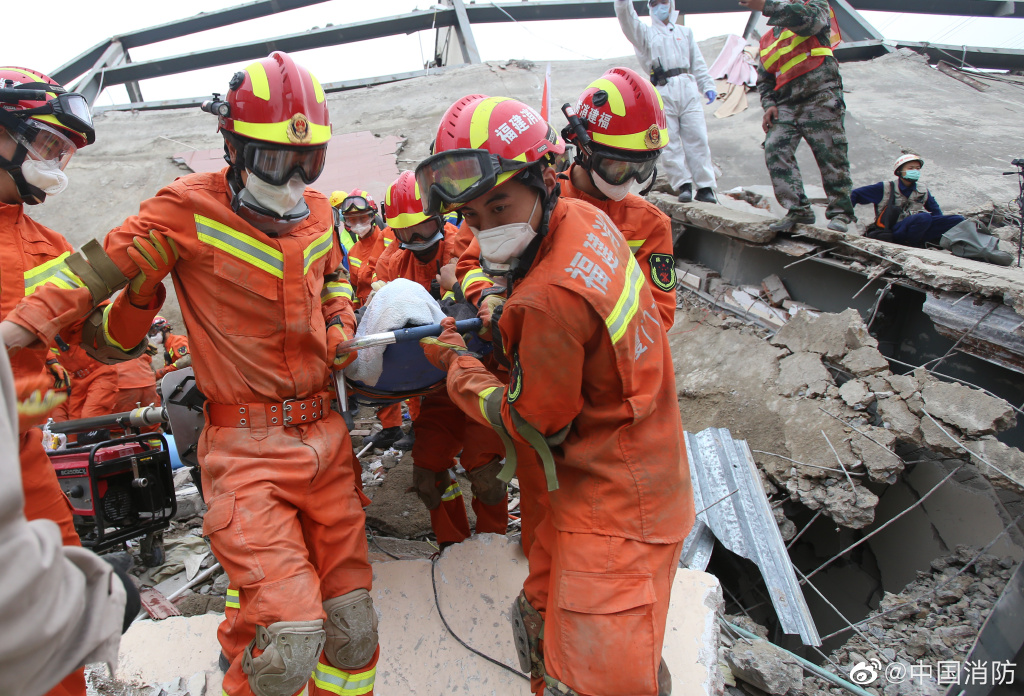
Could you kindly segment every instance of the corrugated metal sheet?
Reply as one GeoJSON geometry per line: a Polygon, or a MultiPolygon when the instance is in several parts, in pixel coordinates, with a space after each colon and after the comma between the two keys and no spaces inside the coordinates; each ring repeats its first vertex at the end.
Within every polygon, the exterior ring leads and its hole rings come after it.
{"type": "Polygon", "coordinates": [[[729,550],[755,563],[760,569],[783,630],[789,634],[799,634],[804,644],[818,646],[821,641],[802,592],[751,453],[745,441],[733,439],[728,429],[709,428],[696,434],[685,432],[685,439],[693,487],[695,508],[698,512],[697,521],[685,543],[682,558],[688,568],[703,570],[709,560],[714,537],[729,550]]]}

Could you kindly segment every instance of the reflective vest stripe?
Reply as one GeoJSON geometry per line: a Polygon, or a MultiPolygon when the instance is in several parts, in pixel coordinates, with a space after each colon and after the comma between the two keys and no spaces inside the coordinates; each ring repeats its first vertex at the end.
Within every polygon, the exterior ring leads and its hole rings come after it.
{"type": "Polygon", "coordinates": [[[24,280],[25,294],[29,295],[47,282],[63,289],[71,289],[83,287],[82,281],[70,269],[65,262],[71,252],[65,252],[59,256],[24,272],[24,280]]]}
{"type": "Polygon", "coordinates": [[[462,495],[458,482],[453,481],[451,485],[445,490],[442,496],[442,501],[450,501],[462,495]]]}
{"type": "Polygon", "coordinates": [[[647,239],[639,239],[637,240],[627,240],[627,243],[631,251],[634,255],[640,250],[642,246],[646,243],[647,239]]]}
{"type": "Polygon", "coordinates": [[[629,256],[626,268],[627,272],[626,282],[615,305],[605,321],[613,344],[618,342],[625,334],[627,327],[639,308],[640,302],[640,289],[644,284],[644,275],[633,256],[629,256]]]}
{"type": "Polygon", "coordinates": [[[234,230],[219,222],[196,214],[195,219],[198,238],[201,242],[213,246],[278,278],[283,278],[283,253],[247,235],[234,230]]]}
{"type": "Polygon", "coordinates": [[[363,672],[346,672],[329,665],[318,663],[312,675],[316,686],[340,696],[361,696],[369,693],[373,690],[376,671],[376,666],[363,672]]]}
{"type": "Polygon", "coordinates": [[[493,286],[494,282],[486,275],[482,269],[474,269],[469,271],[463,279],[461,285],[464,295],[466,294],[471,286],[477,283],[485,283],[489,286],[493,286]]]}
{"type": "MultiPolygon", "coordinates": [[[[790,44],[779,49],[770,56],[766,54],[773,52],[776,45],[784,39],[781,39],[773,44],[771,48],[761,52],[765,69],[770,70],[773,65],[782,58],[790,54],[794,49],[808,40],[813,37],[805,36],[801,36],[795,38],[790,44]]],[[[784,36],[788,33],[791,37],[795,35],[787,30],[783,35],[784,36]]]]}
{"type": "Polygon", "coordinates": [[[813,48],[810,53],[804,53],[795,57],[783,65],[780,70],[780,74],[784,74],[797,65],[812,56],[830,56],[834,54],[831,48],[813,48]]]}
{"type": "Polygon", "coordinates": [[[239,609],[240,607],[239,591],[234,589],[228,588],[226,594],[225,608],[230,608],[239,609]]]}
{"type": "Polygon", "coordinates": [[[334,229],[332,227],[308,246],[304,251],[303,255],[304,259],[304,275],[309,272],[310,267],[314,262],[328,253],[331,249],[333,243],[334,229]]]}
{"type": "Polygon", "coordinates": [[[345,281],[330,281],[325,283],[320,295],[322,304],[334,298],[343,296],[352,299],[354,294],[351,285],[345,281]]]}
{"type": "Polygon", "coordinates": [[[795,35],[792,31],[787,29],[782,32],[777,40],[765,48],[760,50],[761,57],[764,58],[774,50],[782,42],[795,35]]]}

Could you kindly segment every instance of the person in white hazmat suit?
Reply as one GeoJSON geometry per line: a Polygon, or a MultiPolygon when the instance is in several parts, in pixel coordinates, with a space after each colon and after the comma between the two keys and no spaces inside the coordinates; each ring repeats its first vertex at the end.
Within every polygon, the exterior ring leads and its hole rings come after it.
{"type": "Polygon", "coordinates": [[[679,195],[680,202],[701,201],[715,203],[716,180],[713,169],[702,102],[702,94],[710,105],[717,97],[715,86],[690,28],[674,24],[679,12],[673,9],[670,0],[649,0],[651,26],[644,24],[637,14],[630,0],[615,0],[614,7],[620,25],[626,37],[633,45],[639,62],[662,95],[669,129],[669,141],[661,157],[670,185],[679,195]]]}

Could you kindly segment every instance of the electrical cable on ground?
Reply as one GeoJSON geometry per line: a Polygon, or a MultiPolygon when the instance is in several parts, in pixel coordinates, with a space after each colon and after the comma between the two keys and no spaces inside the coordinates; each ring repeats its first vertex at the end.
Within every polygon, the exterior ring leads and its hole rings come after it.
{"type": "Polygon", "coordinates": [[[470,646],[457,635],[449,625],[444,616],[441,607],[437,587],[435,569],[438,560],[436,557],[431,563],[431,577],[435,603],[440,618],[445,628],[448,632],[458,643],[471,652],[479,656],[509,672],[516,675],[529,682],[531,677],[497,660],[470,646]]]}

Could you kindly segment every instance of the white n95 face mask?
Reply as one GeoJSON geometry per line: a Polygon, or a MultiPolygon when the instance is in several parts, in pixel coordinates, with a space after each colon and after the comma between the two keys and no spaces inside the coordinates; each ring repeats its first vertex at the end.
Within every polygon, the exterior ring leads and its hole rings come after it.
{"type": "Polygon", "coordinates": [[[622,201],[630,191],[633,180],[631,179],[619,185],[613,185],[604,180],[597,172],[592,172],[592,180],[595,186],[599,191],[610,199],[616,201],[622,201]]]}
{"type": "Polygon", "coordinates": [[[264,181],[250,171],[248,175],[245,187],[260,206],[277,214],[282,217],[291,211],[303,200],[303,196],[306,186],[298,174],[294,175],[284,184],[280,186],[275,186],[264,181]]]}
{"type": "Polygon", "coordinates": [[[355,234],[361,239],[365,237],[372,229],[372,223],[368,221],[367,222],[354,224],[349,227],[350,231],[355,234]]]}
{"type": "Polygon", "coordinates": [[[518,258],[536,236],[536,232],[529,221],[533,216],[540,201],[539,195],[526,222],[517,222],[482,230],[470,227],[479,244],[481,257],[493,266],[507,264],[511,259],[518,258]]]}
{"type": "Polygon", "coordinates": [[[26,158],[20,168],[27,183],[40,189],[48,196],[56,195],[65,190],[69,182],[67,176],[53,160],[38,160],[26,158]]]}

